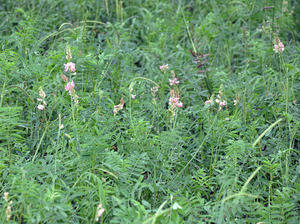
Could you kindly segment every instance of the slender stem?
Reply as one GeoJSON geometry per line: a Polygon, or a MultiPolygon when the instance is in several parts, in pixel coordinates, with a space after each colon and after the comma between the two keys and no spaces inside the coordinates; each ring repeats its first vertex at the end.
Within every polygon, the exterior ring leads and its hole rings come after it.
{"type": "Polygon", "coordinates": [[[32,161],[33,163],[35,161],[36,157],[42,142],[46,134],[47,130],[50,125],[51,124],[46,123],[46,126],[42,136],[39,143],[37,147],[34,155],[32,161]]]}
{"type": "Polygon", "coordinates": [[[61,114],[59,114],[59,125],[57,138],[57,142],[55,156],[55,173],[56,175],[57,167],[57,155],[59,147],[60,137],[61,123],[61,114]]]}

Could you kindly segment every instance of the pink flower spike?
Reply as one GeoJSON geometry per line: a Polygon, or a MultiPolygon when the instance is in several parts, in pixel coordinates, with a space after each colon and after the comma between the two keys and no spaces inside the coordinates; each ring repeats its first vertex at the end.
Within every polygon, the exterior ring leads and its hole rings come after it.
{"type": "Polygon", "coordinates": [[[99,219],[105,211],[105,210],[102,205],[101,203],[97,206],[97,210],[95,220],[96,221],[97,221],[98,223],[99,219]]]}
{"type": "Polygon", "coordinates": [[[168,69],[169,69],[169,67],[167,63],[166,65],[164,65],[160,66],[161,71],[164,72],[168,69]]]}
{"type": "Polygon", "coordinates": [[[178,78],[174,78],[173,80],[169,79],[171,87],[173,84],[179,84],[179,82],[178,78]]]}
{"type": "Polygon", "coordinates": [[[42,97],[43,100],[46,96],[45,92],[41,89],[40,89],[39,93],[40,97],[42,97]]]}
{"type": "Polygon", "coordinates": [[[102,208],[102,210],[101,208],[98,212],[98,217],[100,218],[104,212],[106,210],[102,208]]]}
{"type": "Polygon", "coordinates": [[[41,100],[43,99],[37,98],[37,101],[41,101],[40,102],[44,100],[41,100]]]}
{"type": "Polygon", "coordinates": [[[182,101],[181,103],[180,101],[177,105],[177,107],[181,108],[183,105],[182,101]]]}
{"type": "Polygon", "coordinates": [[[73,79],[70,84],[71,87],[74,88],[75,88],[75,83],[74,85],[73,79]]]}
{"type": "Polygon", "coordinates": [[[224,99],[221,103],[220,101],[220,106],[223,107],[226,105],[226,101],[224,99]]]}
{"type": "Polygon", "coordinates": [[[44,110],[44,105],[38,105],[37,109],[38,108],[40,110],[44,110]]]}
{"type": "Polygon", "coordinates": [[[67,72],[69,69],[71,72],[75,72],[76,71],[75,66],[75,64],[71,62],[68,62],[68,63],[63,66],[65,66],[65,70],[63,71],[67,72]]]}
{"type": "Polygon", "coordinates": [[[132,99],[135,99],[136,95],[132,95],[134,94],[131,95],[132,99]]]}
{"type": "Polygon", "coordinates": [[[70,82],[68,82],[64,87],[66,91],[70,91],[71,85],[70,87],[70,82]]]}
{"type": "Polygon", "coordinates": [[[273,51],[274,50],[277,54],[278,52],[278,47],[275,43],[273,51]]]}
{"type": "Polygon", "coordinates": [[[69,82],[64,86],[65,90],[70,92],[71,90],[75,88],[75,84],[74,84],[73,80],[70,82],[69,82]]]}
{"type": "Polygon", "coordinates": [[[274,49],[273,49],[276,53],[280,53],[284,51],[284,45],[283,44],[277,36],[275,39],[274,49]]]}
{"type": "Polygon", "coordinates": [[[212,101],[211,100],[207,100],[206,102],[205,100],[205,105],[208,105],[212,103],[212,101]]]}

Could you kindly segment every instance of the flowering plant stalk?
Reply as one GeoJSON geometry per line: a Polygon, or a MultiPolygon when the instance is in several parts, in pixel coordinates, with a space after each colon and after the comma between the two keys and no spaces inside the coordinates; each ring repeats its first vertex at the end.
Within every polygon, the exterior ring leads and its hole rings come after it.
{"type": "Polygon", "coordinates": [[[47,105],[46,100],[45,102],[46,95],[42,88],[40,86],[39,95],[41,98],[37,98],[37,102],[38,101],[42,103],[37,106],[38,109],[43,111],[44,113],[45,121],[47,121],[46,112],[45,113],[45,108],[47,105]]]}

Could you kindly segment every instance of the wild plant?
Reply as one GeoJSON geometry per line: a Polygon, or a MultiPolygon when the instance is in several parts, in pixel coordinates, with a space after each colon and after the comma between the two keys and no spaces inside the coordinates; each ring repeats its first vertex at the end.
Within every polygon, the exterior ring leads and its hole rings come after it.
{"type": "Polygon", "coordinates": [[[0,223],[297,223],[299,219],[299,98],[299,21],[299,3],[295,1],[245,1],[241,2],[219,1],[142,1],[138,0],[120,1],[48,1],[7,1],[0,5],[1,12],[0,63],[0,206],[0,223]]]}

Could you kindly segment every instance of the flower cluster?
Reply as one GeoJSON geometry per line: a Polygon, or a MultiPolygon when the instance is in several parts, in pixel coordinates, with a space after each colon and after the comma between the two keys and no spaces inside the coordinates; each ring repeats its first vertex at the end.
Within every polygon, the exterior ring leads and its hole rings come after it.
{"type": "Polygon", "coordinates": [[[154,98],[156,95],[157,90],[158,92],[159,87],[157,86],[153,86],[155,87],[151,88],[151,94],[154,98]]]}
{"type": "Polygon", "coordinates": [[[219,94],[217,95],[217,99],[215,99],[215,102],[212,96],[211,99],[210,99],[206,101],[205,100],[205,105],[209,105],[213,104],[213,102],[217,103],[219,106],[219,110],[220,110],[227,105],[226,101],[221,99],[222,93],[223,95],[222,91],[219,91],[219,94]]]}
{"type": "Polygon", "coordinates": [[[63,81],[67,83],[68,82],[68,78],[63,74],[61,74],[61,76],[63,80],[63,81]]]}
{"type": "MultiPolygon", "coordinates": [[[[169,112],[170,110],[172,114],[171,119],[176,115],[176,111],[177,109],[182,107],[183,105],[183,103],[178,100],[180,100],[180,96],[179,95],[180,91],[178,86],[179,82],[179,80],[176,76],[174,71],[171,71],[172,75],[172,79],[169,79],[169,83],[171,87],[172,86],[175,88],[170,90],[169,107],[169,112]]],[[[151,90],[151,93],[154,97],[159,88],[157,87],[153,87],[151,90]]],[[[163,65],[159,67],[163,72],[170,67],[167,66],[169,65],[163,65]]]]}
{"type": "Polygon", "coordinates": [[[75,72],[76,70],[75,65],[76,64],[70,61],[72,59],[72,55],[69,45],[67,45],[66,50],[66,58],[69,62],[66,64],[64,64],[64,70],[65,72],[69,71],[75,73],[73,74],[77,74],[75,72]]]}
{"type": "Polygon", "coordinates": [[[105,209],[104,209],[102,204],[101,203],[97,206],[97,210],[95,220],[97,223],[99,220],[99,219],[105,211],[105,209]]]}
{"type": "Polygon", "coordinates": [[[163,72],[165,72],[168,68],[169,70],[169,65],[168,64],[160,66],[160,70],[163,72]]]}
{"type": "Polygon", "coordinates": [[[73,81],[73,79],[72,81],[67,83],[67,85],[65,85],[65,90],[68,91],[69,91],[69,95],[71,95],[73,90],[76,91],[74,90],[75,86],[75,85],[73,81]]]}
{"type": "Polygon", "coordinates": [[[65,90],[69,92],[69,96],[70,94],[73,98],[75,105],[78,105],[79,101],[78,100],[78,95],[76,95],[75,89],[75,85],[73,80],[70,82],[69,82],[64,86],[65,90]]]}
{"type": "Polygon", "coordinates": [[[170,85],[170,86],[174,85],[178,85],[179,83],[179,79],[175,77],[175,74],[172,70],[173,75],[173,79],[169,79],[170,85]]]}
{"type": "Polygon", "coordinates": [[[5,212],[6,214],[6,221],[9,222],[11,217],[11,204],[13,203],[12,199],[10,202],[9,200],[9,192],[5,192],[3,196],[3,198],[7,204],[7,207],[5,212]]]}
{"type": "Polygon", "coordinates": [[[153,97],[152,101],[153,105],[156,105],[157,101],[156,94],[159,88],[158,86],[155,86],[151,88],[151,94],[153,97]]]}
{"type": "MultiPolygon", "coordinates": [[[[72,58],[72,56],[71,51],[69,46],[67,46],[66,51],[66,58],[67,60],[71,60],[72,58]]],[[[74,68],[75,68],[75,67],[74,66],[74,68]]]]}
{"type": "MultiPolygon", "coordinates": [[[[78,100],[78,95],[76,95],[75,86],[74,82],[72,79],[69,83],[69,79],[63,74],[61,76],[64,82],[67,83],[64,87],[66,91],[70,92],[69,93],[73,98],[75,105],[78,105],[79,101],[78,100]]],[[[67,72],[67,71],[74,72],[74,73],[72,74],[76,74],[75,71],[76,71],[75,66],[75,64],[69,61],[67,64],[64,64],[65,68],[64,71],[67,72]]],[[[72,58],[72,54],[69,46],[67,46],[66,49],[66,58],[67,60],[71,60],[72,58]]]]}
{"type": "Polygon", "coordinates": [[[220,108],[225,106],[226,105],[226,101],[225,100],[221,101],[221,98],[220,94],[221,94],[222,96],[221,92],[219,92],[221,93],[217,95],[218,99],[215,100],[216,103],[220,105],[220,108]]]}
{"type": "Polygon", "coordinates": [[[179,79],[174,76],[176,76],[173,70],[172,72],[171,70],[172,76],[173,79],[169,79],[170,85],[170,86],[174,85],[178,85],[179,83],[179,79]]]}
{"type": "MultiPolygon", "coordinates": [[[[136,95],[137,94],[131,94],[131,98],[134,99],[135,99],[136,95]]],[[[134,88],[130,87],[130,93],[132,93],[133,89],[134,88]]]]}
{"type": "Polygon", "coordinates": [[[172,114],[172,117],[176,115],[176,110],[177,108],[181,108],[183,105],[183,103],[179,101],[180,97],[178,91],[176,94],[175,92],[172,88],[170,91],[169,105],[170,105],[169,111],[170,110],[172,114]]]}
{"type": "Polygon", "coordinates": [[[209,105],[213,103],[213,100],[207,100],[206,102],[205,100],[205,105],[209,105]]]}
{"type": "Polygon", "coordinates": [[[123,96],[120,101],[120,104],[116,105],[114,105],[114,111],[113,109],[114,117],[116,115],[118,111],[123,109],[124,103],[124,101],[123,96]]]}
{"type": "Polygon", "coordinates": [[[273,49],[276,53],[280,53],[284,51],[284,45],[283,44],[277,36],[275,39],[274,49],[273,49]]]}
{"type": "Polygon", "coordinates": [[[45,99],[46,95],[42,88],[40,88],[39,94],[41,98],[37,98],[37,102],[38,101],[43,103],[37,106],[39,107],[36,107],[40,110],[44,110],[45,106],[47,106],[47,102],[46,104],[45,99]]]}
{"type": "Polygon", "coordinates": [[[71,62],[66,63],[68,64],[64,64],[65,68],[64,70],[66,73],[69,69],[70,72],[75,72],[76,71],[75,66],[75,64],[71,62]]]}

